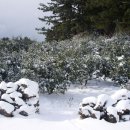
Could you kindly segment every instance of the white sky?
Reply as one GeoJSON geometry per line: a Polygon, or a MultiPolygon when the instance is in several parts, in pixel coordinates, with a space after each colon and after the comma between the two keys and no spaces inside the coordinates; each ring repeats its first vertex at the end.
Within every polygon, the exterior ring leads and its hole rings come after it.
{"type": "Polygon", "coordinates": [[[42,35],[37,34],[37,32],[35,29],[36,27],[40,27],[44,26],[43,23],[38,20],[38,17],[43,15],[42,11],[39,11],[37,8],[39,7],[39,3],[45,3],[49,0],[0,0],[0,38],[3,37],[10,37],[23,36],[27,36],[31,38],[36,40],[40,40],[40,41],[44,39],[44,36],[42,35]]]}

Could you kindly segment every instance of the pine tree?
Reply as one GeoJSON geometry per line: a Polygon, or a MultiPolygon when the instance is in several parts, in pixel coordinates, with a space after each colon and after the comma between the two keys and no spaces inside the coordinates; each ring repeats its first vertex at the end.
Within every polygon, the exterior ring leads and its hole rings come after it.
{"type": "Polygon", "coordinates": [[[93,21],[95,25],[95,28],[100,29],[104,29],[106,35],[111,35],[112,37],[113,33],[122,31],[127,32],[130,28],[130,16],[128,12],[130,11],[129,6],[130,8],[130,2],[127,0],[106,0],[108,1],[102,0],[95,0],[95,5],[94,3],[91,5],[94,5],[93,10],[96,6],[100,8],[100,11],[97,11],[97,14],[93,16],[91,17],[93,17],[93,21]]]}
{"type": "Polygon", "coordinates": [[[40,29],[37,29],[40,33],[45,35],[46,36],[46,40],[48,41],[57,40],[55,41],[61,40],[68,39],[72,37],[77,34],[84,32],[91,33],[96,32],[104,35],[111,36],[116,32],[129,32],[130,28],[130,4],[129,0],[51,0],[51,2],[47,4],[49,5],[41,4],[39,9],[45,13],[50,11],[52,15],[46,16],[43,17],[38,19],[52,26],[47,28],[44,27],[40,29]]]}
{"type": "Polygon", "coordinates": [[[48,41],[53,40],[57,40],[62,39],[60,40],[67,38],[69,38],[71,34],[71,22],[73,18],[73,13],[72,6],[73,0],[72,1],[68,0],[52,0],[52,2],[47,4],[49,5],[48,6],[44,4],[40,4],[40,8],[38,8],[44,12],[52,11],[52,15],[50,16],[44,16],[44,18],[39,18],[41,21],[46,22],[47,22],[48,25],[52,24],[53,26],[50,28],[44,28],[40,29],[41,33],[46,35],[46,38],[48,41]]]}

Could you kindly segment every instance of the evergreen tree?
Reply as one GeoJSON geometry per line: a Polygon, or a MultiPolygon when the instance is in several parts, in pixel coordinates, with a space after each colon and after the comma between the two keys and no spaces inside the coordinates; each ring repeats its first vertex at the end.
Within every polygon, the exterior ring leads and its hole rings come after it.
{"type": "Polygon", "coordinates": [[[52,0],[52,2],[47,4],[49,5],[48,6],[44,4],[40,4],[41,8],[38,8],[44,12],[52,11],[50,12],[52,12],[52,16],[44,16],[44,18],[39,18],[41,21],[46,22],[49,26],[50,24],[54,25],[50,28],[42,28],[38,30],[41,30],[41,33],[46,35],[46,38],[48,41],[53,40],[59,40],[59,39],[61,40],[66,38],[70,38],[71,32],[71,22],[74,17],[74,12],[72,8],[72,6],[73,0],[69,1],[71,0],[52,0]]]}
{"type": "Polygon", "coordinates": [[[45,16],[42,18],[38,18],[42,21],[46,23],[51,26],[51,27],[38,29],[40,33],[44,34],[46,36],[46,40],[48,41],[55,40],[62,40],[70,38],[77,34],[81,33],[82,32],[87,32],[91,33],[95,32],[106,35],[111,36],[116,32],[129,32],[130,28],[130,4],[129,0],[79,0],[51,0],[51,2],[47,4],[49,5],[41,4],[39,9],[43,11],[44,13],[46,12],[50,12],[53,14],[49,16],[45,16]]]}

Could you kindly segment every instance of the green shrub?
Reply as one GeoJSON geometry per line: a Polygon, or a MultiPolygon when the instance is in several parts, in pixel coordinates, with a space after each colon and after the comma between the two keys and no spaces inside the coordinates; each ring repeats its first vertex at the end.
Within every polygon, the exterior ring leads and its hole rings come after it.
{"type": "Polygon", "coordinates": [[[105,77],[103,79],[109,78],[115,82],[121,85],[126,85],[130,78],[130,40],[129,36],[119,35],[120,36],[115,36],[109,39],[105,37],[95,37],[91,36],[87,37],[75,37],[71,40],[67,40],[59,42],[43,43],[39,43],[31,40],[27,38],[18,38],[11,40],[0,40],[0,53],[1,59],[0,57],[1,80],[6,80],[15,81],[23,77],[31,79],[36,81],[40,84],[41,92],[47,92],[50,94],[54,92],[60,92],[64,93],[69,85],[70,84],[82,84],[86,85],[88,80],[95,78],[105,77]],[[5,74],[5,78],[3,78],[5,74]]]}

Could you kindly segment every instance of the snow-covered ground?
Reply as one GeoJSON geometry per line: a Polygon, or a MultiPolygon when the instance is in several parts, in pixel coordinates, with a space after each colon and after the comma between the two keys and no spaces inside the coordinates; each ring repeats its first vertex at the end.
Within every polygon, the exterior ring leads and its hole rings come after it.
{"type": "Polygon", "coordinates": [[[83,98],[91,96],[97,96],[100,94],[113,94],[117,89],[118,91],[119,87],[113,87],[113,84],[109,82],[104,82],[92,81],[94,82],[89,82],[86,88],[81,87],[77,88],[76,89],[72,87],[73,88],[69,89],[65,95],[61,94],[55,94],[49,95],[45,94],[40,96],[40,114],[38,114],[31,116],[27,117],[19,116],[19,115],[12,118],[8,118],[1,116],[0,117],[0,130],[87,130],[97,130],[95,129],[104,130],[102,129],[109,130],[116,130],[114,129],[121,130],[130,130],[130,121],[126,122],[121,122],[113,124],[114,123],[109,123],[103,120],[91,119],[92,118],[82,120],[80,119],[79,118],[78,112],[79,104],[82,100],[83,98]]]}

